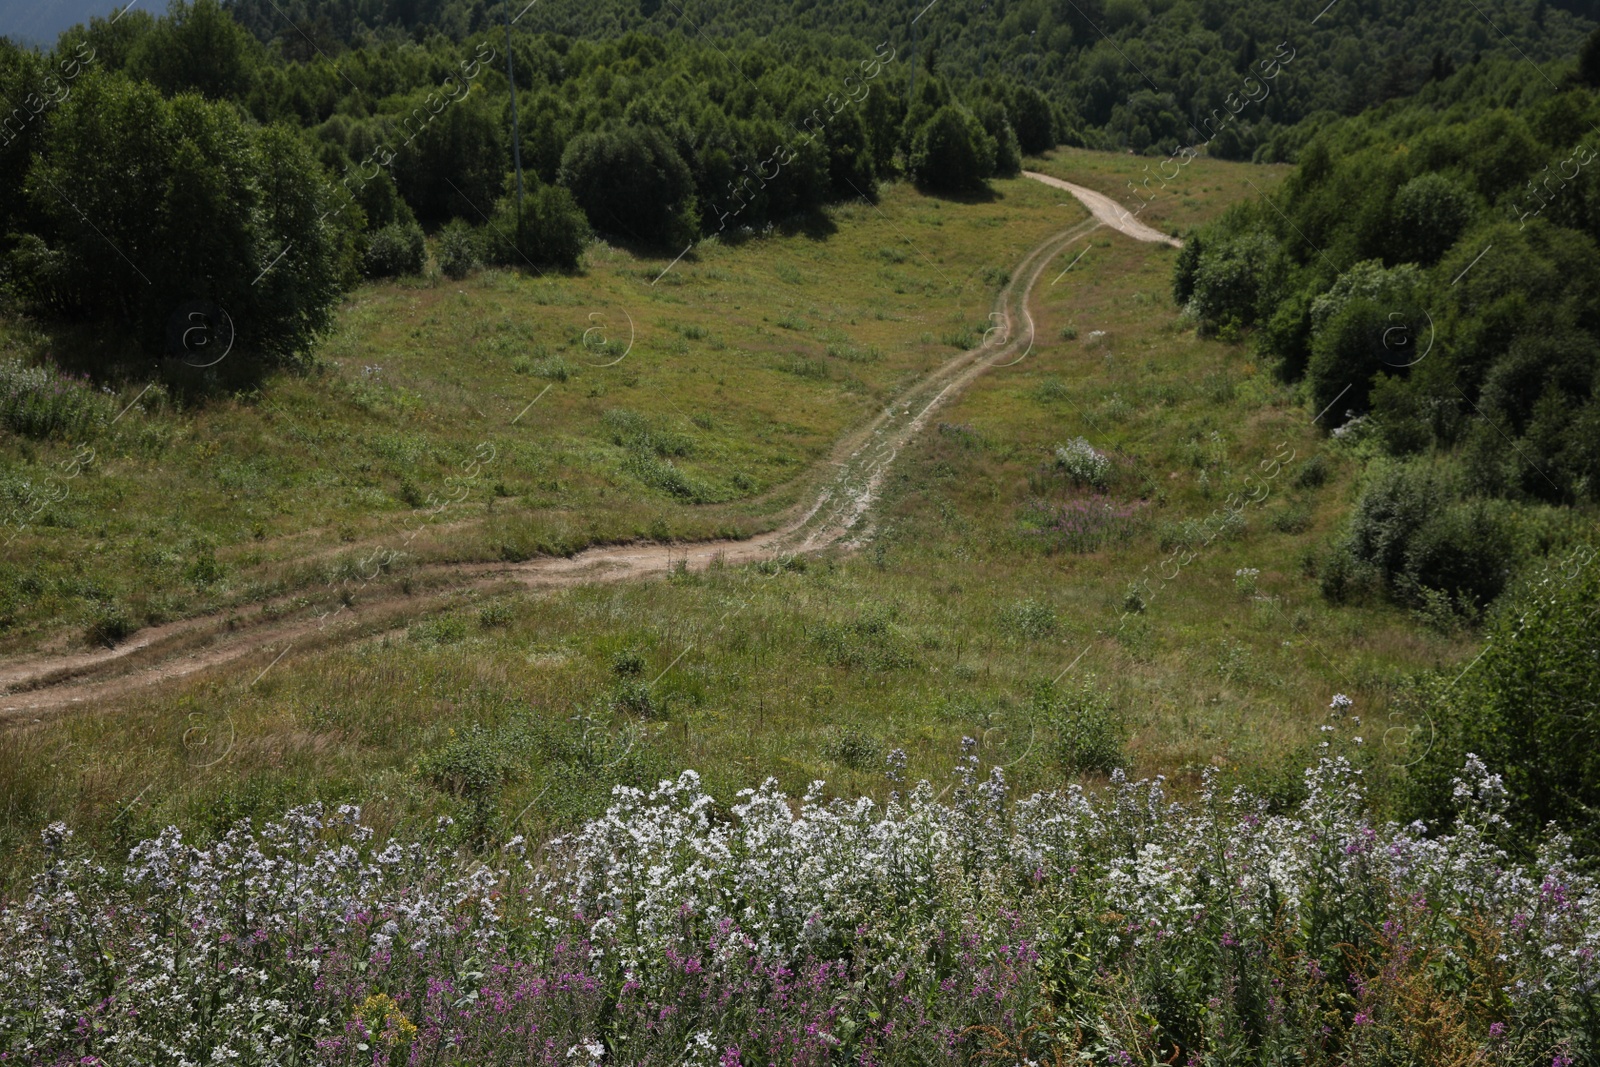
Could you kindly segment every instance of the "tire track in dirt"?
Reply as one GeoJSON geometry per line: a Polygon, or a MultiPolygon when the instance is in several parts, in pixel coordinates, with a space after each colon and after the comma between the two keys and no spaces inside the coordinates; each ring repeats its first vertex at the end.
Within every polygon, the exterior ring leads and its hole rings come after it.
{"type": "Polygon", "coordinates": [[[309,651],[399,629],[418,616],[442,609],[457,594],[518,586],[535,590],[623,580],[664,573],[677,564],[700,570],[716,560],[739,565],[787,554],[813,553],[836,545],[855,549],[872,536],[870,513],[896,457],[936,411],[991,366],[1014,365],[1033,351],[1035,327],[1027,302],[1044,268],[1071,243],[1106,225],[1142,242],[1178,243],[1138,222],[1105,196],[1045,175],[1023,172],[1028,177],[1073,193],[1093,216],[1031,248],[997,296],[983,344],[959,354],[910,385],[866,425],[852,432],[837,445],[827,465],[834,467],[805,511],[779,529],[747,539],[673,544],[636,544],[594,547],[570,557],[547,557],[516,563],[436,564],[407,573],[413,581],[433,581],[439,588],[416,594],[385,590],[337,612],[333,627],[323,617],[305,618],[303,595],[146,628],[114,648],[17,659],[0,665],[0,725],[36,721],[47,713],[112,701],[147,687],[199,673],[260,654],[264,673],[291,649],[309,651]]]}

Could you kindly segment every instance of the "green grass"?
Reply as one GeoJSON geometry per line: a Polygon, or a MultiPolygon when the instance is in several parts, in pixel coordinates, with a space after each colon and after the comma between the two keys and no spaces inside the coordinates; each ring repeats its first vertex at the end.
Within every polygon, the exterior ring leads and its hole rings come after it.
{"type": "Polygon", "coordinates": [[[1270,192],[1294,169],[1288,165],[1242,165],[1200,155],[1184,164],[1181,158],[1153,158],[1062,147],[1025,161],[1025,168],[1057,177],[1105,194],[1145,224],[1161,232],[1181,235],[1185,230],[1219,215],[1218,207],[1270,192]]]}
{"type": "MultiPolygon", "coordinates": [[[[1083,215],[1035,182],[1012,181],[987,204],[945,204],[903,185],[886,187],[879,204],[831,208],[828,239],[776,238],[727,247],[710,242],[674,266],[597,245],[579,276],[543,278],[489,271],[465,280],[368,285],[349,295],[310,372],[275,374],[254,391],[179,411],[147,392],[126,415],[88,439],[97,456],[61,499],[33,518],[0,554],[0,653],[81,642],[98,613],[115,610],[136,627],[327,584],[326,559],[343,545],[385,545],[403,536],[412,560],[517,558],[666,533],[680,540],[752,533],[796,501],[809,473],[843,431],[878,409],[897,385],[948,357],[948,347],[923,335],[983,320],[1002,274],[1026,248],[1083,215]],[[616,439],[604,418],[614,410],[630,410],[689,445],[670,467],[616,439]],[[903,262],[884,263],[884,247],[903,249],[903,262]]],[[[42,441],[0,440],[0,462],[10,483],[38,484],[73,456],[74,438],[42,441]]],[[[42,362],[77,341],[71,332],[0,319],[0,357],[42,362]]],[[[134,400],[148,383],[129,382],[115,410],[134,400]]]]}
{"type": "MultiPolygon", "coordinates": [[[[362,800],[381,827],[452,811],[500,832],[540,833],[602,806],[608,787],[695,766],[720,796],[774,774],[791,790],[823,777],[836,792],[884,792],[880,753],[905,748],[911,776],[944,776],[964,735],[1021,788],[1060,783],[1119,742],[1127,765],[1191,789],[1207,766],[1266,781],[1311,744],[1334,692],[1351,694],[1375,745],[1406,736],[1390,700],[1405,671],[1463,659],[1473,640],[1431,634],[1398,610],[1327,605],[1303,563],[1343,521],[1359,463],[1317,432],[1303,406],[1239,346],[1196,339],[1168,295],[1173,251],[1099,231],[1090,253],[1053,286],[1077,247],[1046,272],[1033,300],[1037,343],[1020,364],[991,370],[938,415],[891,471],[873,539],[862,551],[541,593],[464,594],[434,602],[428,618],[347,647],[308,646],[273,666],[274,648],[219,673],[0,734],[0,849],[19,848],[47,819],[64,818],[101,843],[130,841],[169,822],[202,829],[312,798],[362,800]],[[1053,466],[1053,446],[1081,435],[1114,460],[1107,496],[1135,508],[1130,533],[1089,554],[1062,550],[1029,529],[1030,505],[1084,498],[1053,466]],[[1098,708],[1091,760],[1062,714],[1075,701],[1098,708]],[[1232,525],[1213,519],[1230,493],[1262,483],[1269,492],[1232,525]],[[1172,544],[1207,540],[1168,582],[1172,544]],[[1292,452],[1273,478],[1261,464],[1292,452]],[[438,771],[468,760],[474,774],[438,771]]],[[[594,254],[587,279],[597,307],[627,306],[652,338],[616,367],[555,384],[483,482],[505,481],[510,494],[486,517],[487,483],[449,515],[450,535],[421,542],[436,556],[488,556],[514,526],[526,545],[636,536],[656,521],[683,537],[758,527],[799,494],[804,470],[896,384],[949,354],[936,335],[982,320],[989,296],[976,263],[1007,272],[1038,239],[1082,218],[1039,184],[1001,183],[995,203],[952,205],[891,189],[880,208],[840,208],[827,242],[786,239],[710,251],[680,266],[683,285],[649,289],[641,265],[614,251],[594,254]],[[688,482],[729,494],[722,503],[694,504],[627,472],[625,456],[671,458],[688,482]],[[843,365],[825,351],[825,329],[880,357],[843,365]],[[792,358],[825,364],[828,378],[784,370],[792,358]],[[801,275],[799,290],[770,282],[776,263],[801,275]],[[732,493],[731,464],[756,487],[732,493]],[[810,333],[777,324],[796,315],[810,333]]],[[[353,300],[316,376],[277,378],[259,399],[136,424],[185,428],[167,453],[100,474],[67,538],[104,545],[105,571],[137,557],[125,531],[160,523],[162,490],[213,509],[219,585],[244,598],[253,574],[302,574],[315,552],[337,549],[340,525],[369,537],[403,511],[388,480],[409,469],[382,449],[429,467],[432,449],[461,449],[526,403],[527,383],[489,356],[440,355],[489,345],[503,313],[535,317],[572,364],[588,304],[533,301],[546,284],[493,274],[439,290],[365,289],[353,300]],[[309,488],[229,495],[208,489],[195,455],[238,458],[324,420],[347,428],[322,465],[293,474],[309,488]],[[383,350],[392,385],[371,411],[321,395],[360,387],[354,364],[383,350]],[[225,532],[255,510],[277,555],[225,532]],[[338,472],[354,456],[372,457],[370,496],[338,472]],[[425,328],[430,356],[404,336],[425,328]]],[[[1278,171],[1201,161],[1224,176],[1220,195],[1198,194],[1212,213],[1278,171]]],[[[1143,162],[1107,155],[1074,179],[1093,185],[1143,162]]]]}

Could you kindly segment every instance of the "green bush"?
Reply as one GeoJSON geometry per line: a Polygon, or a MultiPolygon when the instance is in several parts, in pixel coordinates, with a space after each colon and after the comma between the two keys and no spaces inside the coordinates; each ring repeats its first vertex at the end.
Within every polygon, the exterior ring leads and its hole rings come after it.
{"type": "Polygon", "coordinates": [[[613,655],[611,663],[611,670],[618,678],[635,678],[641,675],[645,669],[645,659],[637,650],[629,649],[617,652],[613,655]]]}
{"type": "Polygon", "coordinates": [[[364,224],[360,210],[331,187],[306,141],[294,130],[247,121],[238,105],[185,94],[167,98],[154,87],[113,72],[80,78],[38,131],[41,143],[21,189],[7,189],[7,200],[25,200],[31,208],[30,238],[15,245],[10,274],[26,306],[61,318],[115,326],[150,352],[173,352],[172,317],[190,301],[203,300],[224,310],[242,343],[228,367],[302,354],[330,323],[338,297],[356,275],[356,240],[364,224]]]}
{"type": "Polygon", "coordinates": [[[1012,605],[1002,613],[1002,625],[1008,631],[1024,639],[1035,640],[1051,636],[1056,631],[1057,621],[1055,610],[1047,603],[1029,598],[1012,605]]]}
{"type": "Polygon", "coordinates": [[[1449,177],[1431,171],[1412,179],[1399,189],[1393,202],[1392,260],[1432,265],[1453,245],[1472,219],[1474,208],[1470,195],[1449,177]]]}
{"type": "Polygon", "coordinates": [[[876,737],[852,726],[844,729],[829,737],[820,748],[823,758],[853,770],[864,771],[881,767],[884,759],[884,748],[882,742],[876,737]]]}
{"type": "Polygon", "coordinates": [[[364,258],[363,271],[369,277],[391,277],[420,274],[424,268],[426,257],[425,238],[420,226],[413,222],[396,222],[383,227],[372,235],[364,258]]]}
{"type": "Polygon", "coordinates": [[[434,618],[425,619],[411,625],[407,632],[408,640],[423,646],[438,646],[456,642],[465,638],[468,631],[466,621],[454,615],[445,615],[434,618]]]}
{"type": "Polygon", "coordinates": [[[1516,556],[1514,527],[1506,507],[1495,502],[1458,499],[1457,491],[1443,473],[1418,463],[1385,466],[1370,478],[1353,509],[1342,541],[1321,569],[1323,592],[1334,600],[1344,599],[1365,586],[1377,586],[1393,600],[1416,607],[1438,610],[1437,593],[1447,594],[1466,617],[1474,617],[1499,596],[1507,584],[1516,556]]]}
{"type": "Polygon", "coordinates": [[[948,104],[939,109],[914,135],[910,155],[910,171],[918,185],[934,191],[959,192],[978,189],[995,173],[997,145],[976,117],[958,105],[948,104]]]}
{"type": "Polygon", "coordinates": [[[591,235],[587,218],[570,191],[562,186],[536,184],[525,196],[519,230],[514,191],[498,201],[486,237],[485,259],[490,263],[514,268],[552,266],[567,270],[575,269],[591,235]]]}
{"type": "Polygon", "coordinates": [[[831,666],[872,671],[888,671],[910,666],[914,661],[905,639],[884,615],[866,614],[850,622],[822,624],[812,636],[812,642],[819,648],[825,661],[831,666]]]}
{"type": "MultiPolygon", "coordinates": [[[[1251,232],[1231,239],[1210,239],[1200,251],[1192,272],[1191,294],[1185,309],[1196,318],[1205,331],[1218,331],[1228,326],[1240,327],[1254,325],[1276,307],[1283,287],[1285,268],[1283,253],[1277,244],[1264,234],[1251,232]]],[[[1175,293],[1185,286],[1175,282],[1175,293]]]]}
{"type": "Polygon", "coordinates": [[[1093,676],[1084,678],[1075,688],[1059,691],[1048,685],[1041,687],[1035,697],[1036,707],[1053,736],[1055,754],[1063,770],[1069,775],[1090,772],[1108,773],[1127,764],[1124,746],[1126,727],[1109,696],[1093,676]]]}
{"type": "Polygon", "coordinates": [[[138,629],[121,605],[111,602],[102,602],[95,605],[84,634],[85,641],[89,644],[111,648],[138,629]]]}
{"type": "Polygon", "coordinates": [[[440,231],[436,253],[440,268],[446,276],[454,280],[460,280],[466,277],[481,264],[477,237],[466,223],[458,219],[450,222],[440,231]]]}
{"type": "Polygon", "coordinates": [[[1424,712],[1415,746],[1422,754],[1409,773],[1406,789],[1413,815],[1448,824],[1454,811],[1452,781],[1469,753],[1474,753],[1503,778],[1518,831],[1512,838],[1526,852],[1550,821],[1575,836],[1582,852],[1591,858],[1600,853],[1600,825],[1593,816],[1600,807],[1600,688],[1600,665],[1596,621],[1600,606],[1600,563],[1594,545],[1585,545],[1558,560],[1549,560],[1491,614],[1482,657],[1470,664],[1416,679],[1416,705],[1424,712]]]}
{"type": "Polygon", "coordinates": [[[696,235],[695,176],[664,132],[651,126],[631,125],[580,134],[568,143],[561,157],[560,180],[596,229],[649,244],[680,247],[696,235]]]}

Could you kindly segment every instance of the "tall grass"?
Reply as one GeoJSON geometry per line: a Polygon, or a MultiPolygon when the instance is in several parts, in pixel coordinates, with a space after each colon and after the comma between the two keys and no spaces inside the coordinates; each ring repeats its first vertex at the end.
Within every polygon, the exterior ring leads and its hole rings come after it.
{"type": "Polygon", "coordinates": [[[0,363],[0,424],[12,433],[31,438],[82,438],[110,422],[116,412],[115,398],[95,388],[86,378],[65,375],[51,367],[30,367],[17,360],[0,363]]]}

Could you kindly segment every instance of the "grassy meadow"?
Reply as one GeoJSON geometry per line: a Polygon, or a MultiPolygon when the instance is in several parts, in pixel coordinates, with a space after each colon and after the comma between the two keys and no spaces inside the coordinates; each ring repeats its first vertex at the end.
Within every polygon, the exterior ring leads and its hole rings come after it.
{"type": "MultiPolygon", "coordinates": [[[[440,276],[362,287],[350,296],[309,371],[276,373],[248,391],[180,408],[136,378],[102,404],[118,417],[88,442],[94,460],[66,479],[80,442],[6,438],[0,445],[14,508],[0,562],[1,651],[11,654],[78,643],[90,631],[121,636],[139,627],[284,594],[323,589],[337,579],[342,546],[348,563],[402,538],[412,561],[518,559],[629,539],[700,539],[759,531],[798,499],[815,464],[846,429],[880,407],[898,385],[981,340],[991,302],[1011,266],[1030,246],[1085,215],[1033,181],[1017,180],[972,204],[921,197],[905,184],[886,188],[879,202],[839,205],[800,233],[750,239],[733,248],[706,242],[674,265],[597,244],[576,276],[484,271],[458,283],[440,276]],[[69,491],[25,522],[34,487],[58,481],[69,491]]],[[[22,323],[0,322],[0,360],[60,358],[95,340],[22,323]]]]}
{"type": "MultiPolygon", "coordinates": [[[[203,831],[309,800],[360,798],[380,829],[451,812],[467,829],[535,835],[594,811],[614,782],[646,783],[692,765],[720,798],[774,774],[791,793],[820,777],[838,792],[883,792],[885,757],[903,748],[909,777],[945,777],[964,736],[1023,788],[1096,773],[1086,750],[1109,737],[1138,773],[1164,773],[1183,790],[1208,766],[1266,783],[1314,745],[1334,692],[1352,696],[1379,765],[1406,763],[1417,725],[1393,698],[1404,673],[1471,657],[1471,639],[1428,632],[1398,608],[1332,606],[1322,599],[1306,562],[1342,522],[1360,459],[1313,426],[1305,403],[1239,346],[1199,340],[1171,301],[1172,250],[1100,229],[1063,255],[1034,291],[1035,345],[1018,363],[993,368],[945,408],[890,473],[871,541],[863,550],[536,593],[511,589],[423,598],[409,626],[347,645],[265,650],[232,667],[0,733],[0,850],[22,865],[42,823],[63,818],[102,844],[133,842],[172,822],[203,831]],[[1080,435],[1112,460],[1100,486],[1073,481],[1054,452],[1080,435]],[[1102,739],[1067,737],[1060,725],[1087,707],[1106,725],[1102,739]],[[1232,493],[1251,494],[1240,521],[1221,521],[1232,493]]],[[[518,559],[626,539],[688,540],[768,529],[801,500],[834,441],[916,375],[980,340],[992,296],[1029,247],[1085,217],[1056,190],[1015,179],[981,202],[940,201],[895,184],[876,203],[839,206],[815,230],[699,249],[676,265],[597,247],[578,277],[532,278],[497,272],[360,288],[309,372],[274,375],[253,392],[190,408],[138,404],[96,443],[96,460],[59,504],[5,548],[9,653],[81,643],[97,612],[122,612],[131,627],[299,591],[314,603],[355,559],[415,518],[484,440],[495,448],[461,500],[432,518],[388,582],[426,560],[518,559]]],[[[1140,217],[1177,231],[1281,180],[1287,170],[1197,159],[1140,217]]],[[[1137,157],[1062,150],[1028,165],[1114,195],[1147,164],[1137,157]]],[[[69,448],[5,441],[8,476],[34,479],[69,448]]],[[[33,326],[5,324],[7,353],[30,358],[64,341],[33,326]]]]}

